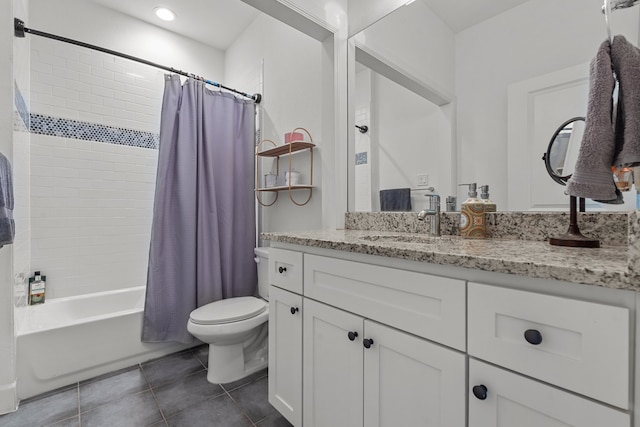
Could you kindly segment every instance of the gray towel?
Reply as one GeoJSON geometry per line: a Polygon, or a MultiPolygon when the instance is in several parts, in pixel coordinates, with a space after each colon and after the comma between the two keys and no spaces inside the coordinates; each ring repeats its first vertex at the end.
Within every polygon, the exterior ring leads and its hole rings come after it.
{"type": "Polygon", "coordinates": [[[622,195],[615,185],[611,168],[613,164],[615,149],[615,138],[612,119],[614,81],[610,51],[610,44],[608,40],[601,44],[596,55],[590,65],[590,85],[584,135],[581,144],[574,172],[567,184],[567,194],[578,197],[589,198],[606,203],[618,204],[623,203],[622,195]]]}
{"type": "Polygon", "coordinates": [[[614,37],[611,50],[611,56],[619,87],[616,126],[616,131],[615,155],[613,164],[618,168],[640,166],[640,49],[628,42],[623,36],[619,35],[614,37]]]}
{"type": "Polygon", "coordinates": [[[14,199],[13,194],[13,189],[11,165],[6,157],[0,152],[0,248],[4,245],[13,243],[15,235],[15,224],[13,218],[14,199]]]}
{"type": "Polygon", "coordinates": [[[396,189],[380,190],[380,211],[411,211],[411,201],[410,188],[400,188],[396,189]]]}

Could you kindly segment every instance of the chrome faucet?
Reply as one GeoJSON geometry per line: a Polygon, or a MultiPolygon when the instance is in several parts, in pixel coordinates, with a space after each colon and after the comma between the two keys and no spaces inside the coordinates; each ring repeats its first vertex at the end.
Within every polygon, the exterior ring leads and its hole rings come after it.
{"type": "Polygon", "coordinates": [[[429,193],[424,196],[429,198],[429,208],[421,210],[418,214],[418,220],[422,221],[428,216],[432,216],[431,223],[430,232],[430,236],[435,237],[440,236],[440,196],[437,194],[429,194],[429,193]]]}

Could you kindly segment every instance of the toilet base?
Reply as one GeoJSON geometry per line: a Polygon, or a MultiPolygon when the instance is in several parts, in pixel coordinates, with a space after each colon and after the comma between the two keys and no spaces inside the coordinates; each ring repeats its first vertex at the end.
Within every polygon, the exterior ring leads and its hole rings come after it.
{"type": "Polygon", "coordinates": [[[239,380],[268,367],[268,339],[267,335],[268,329],[265,323],[253,341],[231,345],[223,345],[209,344],[208,367],[207,378],[208,382],[215,384],[224,384],[239,380]]]}

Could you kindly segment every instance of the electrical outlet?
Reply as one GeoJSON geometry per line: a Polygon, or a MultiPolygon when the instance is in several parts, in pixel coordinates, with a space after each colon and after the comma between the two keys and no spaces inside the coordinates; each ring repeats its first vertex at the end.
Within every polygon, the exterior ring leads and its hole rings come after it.
{"type": "Polygon", "coordinates": [[[429,175],[427,174],[417,174],[417,186],[425,186],[423,187],[429,186],[429,175]]]}

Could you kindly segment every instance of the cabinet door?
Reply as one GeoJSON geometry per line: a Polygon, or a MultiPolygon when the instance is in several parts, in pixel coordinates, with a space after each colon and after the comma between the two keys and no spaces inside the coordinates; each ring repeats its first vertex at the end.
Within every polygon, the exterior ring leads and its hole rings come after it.
{"type": "Polygon", "coordinates": [[[471,359],[469,365],[469,427],[489,427],[506,426],[529,427],[605,427],[630,427],[630,414],[597,403],[505,370],[471,359]],[[481,386],[485,389],[473,389],[481,386]]]}
{"type": "Polygon", "coordinates": [[[298,427],[302,425],[302,296],[271,286],[270,290],[269,315],[269,401],[289,422],[298,427]]]}
{"type": "Polygon", "coordinates": [[[303,414],[305,427],[358,427],[363,425],[362,415],[363,401],[363,367],[362,363],[363,351],[362,339],[363,333],[363,318],[305,298],[304,323],[304,366],[303,414]]]}
{"type": "Polygon", "coordinates": [[[466,421],[465,413],[466,365],[464,354],[441,346],[420,338],[374,322],[365,320],[365,338],[373,341],[371,347],[364,350],[364,425],[368,427],[422,426],[427,427],[457,427],[464,426],[466,421]]]}

